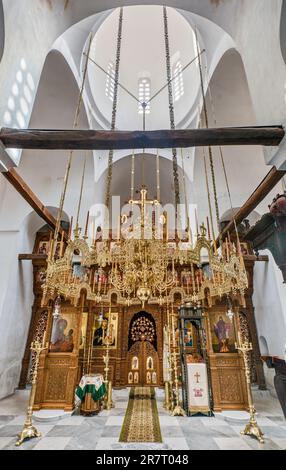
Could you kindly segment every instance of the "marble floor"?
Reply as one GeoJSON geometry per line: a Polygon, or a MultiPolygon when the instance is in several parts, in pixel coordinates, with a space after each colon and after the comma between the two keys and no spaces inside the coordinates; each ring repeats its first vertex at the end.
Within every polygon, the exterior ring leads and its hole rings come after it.
{"type": "Polygon", "coordinates": [[[255,403],[258,413],[257,419],[260,426],[265,435],[265,444],[260,444],[253,438],[246,436],[241,436],[240,432],[245,426],[245,413],[239,414],[226,413],[225,415],[217,414],[214,418],[204,417],[197,417],[187,418],[170,416],[163,407],[163,390],[157,390],[156,395],[163,442],[159,444],[141,443],[119,443],[119,437],[128,401],[129,389],[114,390],[113,398],[115,402],[115,408],[109,411],[104,410],[99,415],[92,417],[84,417],[79,415],[65,416],[60,419],[49,419],[34,420],[34,424],[42,434],[42,438],[33,439],[25,442],[19,448],[15,446],[17,434],[21,431],[28,397],[28,391],[18,391],[12,396],[0,401],[0,450],[23,450],[27,449],[40,450],[48,449],[53,450],[108,450],[129,449],[152,450],[230,450],[277,450],[286,449],[286,422],[283,416],[278,402],[267,392],[254,391],[255,403]]]}

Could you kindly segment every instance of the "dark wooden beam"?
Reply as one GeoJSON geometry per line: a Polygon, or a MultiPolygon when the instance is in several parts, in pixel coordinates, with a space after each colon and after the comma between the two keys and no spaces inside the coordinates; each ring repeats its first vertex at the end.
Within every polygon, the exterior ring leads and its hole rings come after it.
{"type": "Polygon", "coordinates": [[[204,146],[251,145],[278,146],[285,135],[285,132],[282,126],[254,127],[238,127],[203,129],[171,130],[139,131],[106,131],[84,130],[49,130],[31,129],[21,130],[9,128],[2,128],[0,134],[0,139],[6,147],[26,149],[73,150],[95,150],[157,148],[176,148],[204,146]]]}
{"type": "MultiPolygon", "coordinates": [[[[12,168],[6,172],[1,173],[35,211],[53,230],[55,230],[56,224],[56,220],[50,212],[34,193],[28,185],[21,177],[14,168],[12,168]]],[[[64,239],[67,240],[67,235],[64,231],[64,239]]],[[[60,235],[63,231],[60,226],[60,235]]]]}
{"type": "Polygon", "coordinates": [[[269,257],[266,255],[257,255],[259,256],[253,255],[244,255],[243,257],[245,261],[256,261],[269,262],[269,257]]]}
{"type": "Polygon", "coordinates": [[[22,261],[23,260],[47,260],[48,256],[43,254],[19,254],[18,256],[18,260],[22,261]]]}
{"type": "MultiPolygon", "coordinates": [[[[276,185],[286,173],[286,171],[280,171],[273,167],[272,168],[248,199],[243,205],[236,213],[234,218],[237,225],[243,221],[258,205],[269,193],[276,185]]],[[[223,239],[229,231],[230,234],[235,228],[234,222],[232,219],[228,224],[222,231],[221,235],[223,239]]],[[[217,243],[219,246],[219,239],[217,239],[217,243]]]]}

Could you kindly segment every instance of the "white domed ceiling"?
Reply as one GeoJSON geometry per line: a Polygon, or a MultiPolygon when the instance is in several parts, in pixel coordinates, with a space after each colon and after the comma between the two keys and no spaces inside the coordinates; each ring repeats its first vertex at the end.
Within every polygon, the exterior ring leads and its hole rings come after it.
{"type": "MultiPolygon", "coordinates": [[[[163,13],[163,8],[159,6],[137,6],[124,8],[123,19],[119,81],[133,95],[138,98],[140,81],[145,80],[141,86],[141,99],[142,97],[142,85],[151,98],[167,81],[163,13]]],[[[196,56],[196,48],[194,40],[194,33],[188,22],[175,9],[167,8],[168,18],[170,50],[172,73],[179,78],[173,81],[173,88],[175,107],[175,122],[177,127],[184,127],[199,91],[199,77],[197,63],[192,64],[181,74],[177,72],[196,56]]],[[[119,9],[113,11],[100,27],[94,37],[91,48],[91,58],[104,69],[112,74],[115,67],[119,9]]],[[[88,69],[89,83],[93,98],[92,110],[94,117],[103,127],[108,128],[111,122],[113,83],[97,66],[90,62],[88,69]]],[[[129,95],[126,91],[119,87],[118,98],[116,128],[123,130],[128,129],[142,129],[143,115],[135,99],[129,95]]],[[[146,114],[146,129],[170,128],[167,86],[150,104],[150,110],[146,114]]]]}

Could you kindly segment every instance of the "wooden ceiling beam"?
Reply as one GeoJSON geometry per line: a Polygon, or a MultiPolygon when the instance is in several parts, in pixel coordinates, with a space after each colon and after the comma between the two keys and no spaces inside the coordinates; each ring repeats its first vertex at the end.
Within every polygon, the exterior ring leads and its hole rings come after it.
{"type": "MultiPolygon", "coordinates": [[[[25,200],[35,211],[54,231],[56,227],[56,220],[47,208],[38,198],[27,184],[16,171],[14,168],[12,168],[6,172],[2,172],[2,174],[17,191],[25,200]]],[[[67,240],[67,235],[65,231],[60,227],[60,234],[64,231],[64,239],[67,240]]]]}
{"type": "Polygon", "coordinates": [[[32,253],[30,254],[19,254],[18,256],[18,260],[22,261],[24,260],[43,261],[47,260],[48,256],[49,255],[37,254],[32,253]]]}
{"type": "Polygon", "coordinates": [[[285,135],[284,127],[278,125],[276,126],[254,127],[236,127],[205,129],[167,130],[143,131],[114,131],[76,130],[56,130],[22,129],[2,128],[0,134],[0,139],[7,148],[62,150],[105,150],[161,148],[184,148],[204,146],[249,145],[278,146],[285,135]]]}
{"type": "MultiPolygon", "coordinates": [[[[286,171],[280,171],[275,168],[277,167],[272,167],[271,169],[255,190],[243,205],[236,213],[234,217],[236,224],[237,225],[241,223],[258,205],[261,201],[262,202],[269,193],[276,185],[282,178],[286,173],[286,171]]],[[[233,232],[235,228],[234,220],[231,220],[226,227],[222,230],[221,235],[223,239],[228,235],[226,234],[233,232]]],[[[218,246],[220,245],[219,237],[216,241],[218,246]]]]}

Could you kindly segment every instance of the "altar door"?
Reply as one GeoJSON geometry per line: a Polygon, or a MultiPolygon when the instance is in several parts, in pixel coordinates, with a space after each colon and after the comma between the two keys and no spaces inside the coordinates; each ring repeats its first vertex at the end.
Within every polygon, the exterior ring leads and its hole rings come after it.
{"type": "Polygon", "coordinates": [[[158,354],[153,345],[148,341],[144,341],[138,340],[132,347],[128,353],[128,360],[127,358],[128,366],[128,374],[127,381],[129,386],[154,386],[158,385],[158,354]]]}

